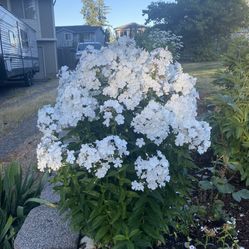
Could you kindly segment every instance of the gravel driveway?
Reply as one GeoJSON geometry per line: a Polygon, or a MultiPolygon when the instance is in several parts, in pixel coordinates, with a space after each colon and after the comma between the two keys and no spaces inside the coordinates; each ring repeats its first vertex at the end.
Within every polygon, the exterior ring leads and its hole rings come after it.
{"type": "Polygon", "coordinates": [[[50,104],[54,103],[56,96],[56,91],[58,84],[58,79],[45,82],[36,82],[32,87],[22,87],[18,86],[4,87],[0,87],[0,163],[4,164],[13,161],[17,161],[27,166],[36,164],[36,147],[41,136],[36,126],[37,118],[37,110],[46,104],[50,104]]]}

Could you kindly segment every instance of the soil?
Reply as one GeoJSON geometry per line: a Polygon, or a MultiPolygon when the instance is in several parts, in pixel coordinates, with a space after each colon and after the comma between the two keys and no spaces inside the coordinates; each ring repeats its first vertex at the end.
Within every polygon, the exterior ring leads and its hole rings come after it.
{"type": "MultiPolygon", "coordinates": [[[[243,200],[239,203],[233,200],[231,196],[227,195],[224,199],[225,207],[226,211],[231,214],[231,216],[235,218],[236,220],[236,226],[238,233],[239,245],[244,247],[245,249],[249,249],[249,200],[243,200]]],[[[240,185],[240,189],[244,188],[246,187],[242,185],[241,187],[240,185]]]]}
{"type": "MultiPolygon", "coordinates": [[[[238,237],[239,242],[239,246],[245,249],[249,249],[249,200],[243,200],[239,203],[232,198],[231,194],[222,195],[221,199],[224,203],[224,210],[227,215],[236,219],[236,229],[238,237]]],[[[176,249],[187,248],[183,245],[187,240],[187,238],[183,236],[180,236],[176,239],[171,236],[171,237],[166,238],[167,244],[163,246],[157,247],[153,249],[176,249]]],[[[193,158],[195,162],[200,168],[208,167],[212,166],[211,161],[215,160],[215,156],[214,158],[213,153],[210,149],[209,151],[201,156],[194,154],[193,158]]],[[[193,201],[197,200],[203,204],[206,200],[206,208],[208,209],[210,205],[209,204],[211,198],[206,191],[205,194],[207,195],[203,197],[200,193],[202,191],[198,191],[193,193],[193,201]]],[[[238,175],[237,173],[230,183],[235,186],[237,190],[244,189],[248,189],[243,182],[241,182],[239,173],[238,175]]],[[[212,227],[220,227],[225,223],[222,221],[206,221],[209,228],[212,227]]],[[[200,230],[193,230],[189,232],[192,239],[200,239],[202,236],[200,230]]],[[[207,249],[217,249],[217,246],[211,246],[207,249]]],[[[205,248],[197,245],[196,249],[203,249],[205,248]]],[[[206,171],[204,175],[209,175],[206,171]]],[[[238,249],[236,248],[227,248],[230,249],[238,249]]]]}

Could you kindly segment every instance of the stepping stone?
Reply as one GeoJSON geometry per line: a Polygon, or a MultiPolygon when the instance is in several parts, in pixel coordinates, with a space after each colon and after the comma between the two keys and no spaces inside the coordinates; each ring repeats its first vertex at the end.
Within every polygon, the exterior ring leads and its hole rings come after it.
{"type": "Polygon", "coordinates": [[[58,209],[48,207],[44,205],[42,205],[31,210],[19,232],[14,242],[14,249],[77,249],[78,244],[79,234],[72,231],[70,226],[70,222],[60,215],[58,209]]]}

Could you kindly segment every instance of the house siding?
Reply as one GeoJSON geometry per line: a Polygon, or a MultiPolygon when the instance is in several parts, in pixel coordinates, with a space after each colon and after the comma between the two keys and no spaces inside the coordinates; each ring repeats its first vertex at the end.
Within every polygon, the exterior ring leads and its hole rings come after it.
{"type": "Polygon", "coordinates": [[[74,47],[75,45],[75,43],[77,39],[73,33],[69,31],[63,31],[58,33],[57,32],[56,38],[57,36],[57,47],[74,47]],[[67,34],[71,34],[73,36],[72,40],[68,41],[65,39],[65,35],[67,34]]]}
{"type": "Polygon", "coordinates": [[[44,56],[46,67],[46,73],[48,77],[56,76],[53,74],[57,73],[57,66],[55,68],[55,65],[57,65],[57,55],[55,52],[56,46],[56,44],[52,42],[52,43],[48,41],[40,41],[38,46],[40,46],[47,49],[44,49],[44,56]],[[51,56],[52,55],[54,56],[51,56]]]}
{"type": "Polygon", "coordinates": [[[56,44],[55,25],[54,19],[53,0],[31,0],[31,4],[33,4],[34,8],[34,15],[29,19],[25,18],[29,16],[25,12],[24,5],[22,0],[0,0],[0,4],[2,4],[17,17],[29,25],[36,30],[37,40],[37,44],[39,51],[39,60],[40,72],[36,74],[36,79],[42,79],[51,78],[55,77],[58,71],[57,54],[56,44]]]}
{"type": "Polygon", "coordinates": [[[24,18],[24,14],[22,1],[19,0],[15,1],[11,0],[13,1],[10,1],[11,8],[11,12],[16,16],[19,18],[22,18],[20,19],[24,18]]]}
{"type": "Polygon", "coordinates": [[[2,5],[6,8],[8,8],[8,1],[6,0],[1,0],[0,3],[2,5]]]}
{"type": "Polygon", "coordinates": [[[69,30],[71,29],[66,27],[62,29],[57,31],[56,33],[57,43],[57,47],[60,48],[76,48],[79,42],[98,42],[102,44],[103,47],[105,44],[105,35],[102,29],[100,28],[96,28],[95,30],[85,31],[80,31],[76,32],[73,30],[69,30]],[[71,34],[72,36],[72,40],[66,40],[66,34],[71,34]]]}
{"type": "Polygon", "coordinates": [[[55,34],[54,25],[52,27],[51,23],[54,23],[52,10],[51,6],[53,5],[52,0],[40,0],[39,2],[38,0],[39,8],[39,12],[40,20],[42,20],[41,24],[40,22],[41,32],[41,37],[46,38],[55,38],[55,34]]]}

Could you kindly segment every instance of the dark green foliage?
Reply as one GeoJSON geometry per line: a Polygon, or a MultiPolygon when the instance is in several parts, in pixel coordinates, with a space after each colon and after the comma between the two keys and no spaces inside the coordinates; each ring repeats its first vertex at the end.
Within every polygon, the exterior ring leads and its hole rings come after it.
{"type": "Polygon", "coordinates": [[[12,216],[8,216],[6,212],[4,210],[0,209],[0,247],[4,249],[12,249],[12,240],[15,234],[15,231],[13,227],[14,219],[13,220],[12,216]]]}
{"type": "Polygon", "coordinates": [[[20,228],[26,216],[32,208],[36,206],[32,199],[39,196],[42,189],[43,183],[39,178],[35,176],[35,172],[30,169],[28,174],[24,176],[22,170],[21,166],[16,163],[12,163],[4,169],[0,165],[0,249],[8,249],[12,248],[14,238],[16,234],[20,228]]]}
{"type": "Polygon", "coordinates": [[[215,108],[210,117],[212,123],[213,131],[212,139],[213,141],[213,147],[217,155],[222,161],[225,167],[233,171],[239,171],[241,176],[241,180],[245,182],[248,187],[249,185],[249,90],[248,92],[249,86],[248,70],[249,64],[249,41],[242,39],[238,39],[230,46],[228,54],[224,58],[225,71],[218,77],[215,83],[220,85],[222,88],[222,94],[213,97],[212,102],[215,108]]]}
{"type": "Polygon", "coordinates": [[[247,27],[249,19],[249,8],[244,0],[178,0],[173,3],[169,3],[165,1],[151,3],[148,7],[148,9],[143,11],[143,15],[147,15],[147,23],[152,22],[158,27],[163,30],[172,30],[177,35],[183,36],[184,54],[186,60],[197,61],[215,60],[225,48],[231,34],[232,33],[243,27],[247,27]]]}
{"type": "Polygon", "coordinates": [[[60,183],[57,189],[61,196],[61,201],[60,205],[62,210],[71,210],[72,223],[75,228],[91,238],[102,248],[146,248],[151,247],[159,241],[164,242],[164,235],[169,234],[172,229],[176,232],[188,235],[188,226],[192,221],[190,214],[190,210],[185,206],[190,184],[190,178],[187,173],[189,168],[193,167],[190,157],[185,151],[178,148],[178,152],[167,153],[167,157],[173,162],[171,166],[171,182],[164,188],[155,190],[135,191],[131,190],[131,179],[135,178],[134,166],[128,164],[120,169],[110,170],[104,179],[99,179],[77,166],[68,165],[60,169],[54,181],[60,183]]]}

